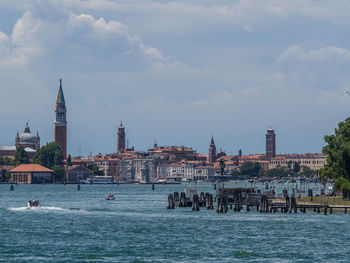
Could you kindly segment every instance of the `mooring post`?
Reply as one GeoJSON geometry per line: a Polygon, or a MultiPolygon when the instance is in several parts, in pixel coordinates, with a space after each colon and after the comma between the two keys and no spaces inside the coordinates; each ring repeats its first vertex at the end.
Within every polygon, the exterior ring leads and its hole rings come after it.
{"type": "Polygon", "coordinates": [[[334,213],[333,212],[333,208],[331,206],[330,208],[330,214],[334,213]]]}
{"type": "Polygon", "coordinates": [[[153,182],[152,186],[152,190],[155,190],[155,187],[153,182]]]}
{"type": "Polygon", "coordinates": [[[324,215],[327,215],[327,207],[325,207],[324,210],[324,215]]]}
{"type": "Polygon", "coordinates": [[[185,192],[181,192],[180,197],[180,202],[179,207],[186,207],[187,205],[186,195],[185,192]]]}
{"type": "Polygon", "coordinates": [[[10,190],[10,191],[14,191],[14,188],[12,184],[11,183],[10,190]]]}
{"type": "Polygon", "coordinates": [[[78,184],[77,189],[78,190],[80,190],[80,184],[78,184]]]}
{"type": "Polygon", "coordinates": [[[344,213],[347,214],[347,208],[345,207],[344,213]]]}
{"type": "Polygon", "coordinates": [[[192,211],[199,211],[199,199],[197,194],[194,194],[193,197],[192,207],[192,211]]]}
{"type": "Polygon", "coordinates": [[[174,209],[175,208],[173,195],[171,194],[169,194],[168,197],[168,202],[167,209],[174,209]]]}

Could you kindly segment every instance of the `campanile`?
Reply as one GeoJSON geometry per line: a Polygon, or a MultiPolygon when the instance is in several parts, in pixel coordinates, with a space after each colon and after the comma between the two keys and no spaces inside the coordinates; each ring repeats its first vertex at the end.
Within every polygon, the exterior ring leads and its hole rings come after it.
{"type": "Polygon", "coordinates": [[[60,84],[57,98],[56,103],[55,112],[54,133],[54,141],[56,142],[61,146],[63,153],[64,158],[66,158],[67,132],[66,110],[66,109],[62,86],[62,81],[60,78],[60,84]]]}

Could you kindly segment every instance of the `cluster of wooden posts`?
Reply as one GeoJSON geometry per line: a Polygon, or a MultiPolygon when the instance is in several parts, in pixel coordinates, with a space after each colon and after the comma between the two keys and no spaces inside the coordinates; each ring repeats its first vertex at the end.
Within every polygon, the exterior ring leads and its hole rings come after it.
{"type": "MultiPolygon", "coordinates": [[[[349,207],[343,206],[331,206],[324,204],[300,203],[298,204],[295,195],[293,194],[289,196],[286,189],[282,191],[284,202],[279,199],[274,198],[274,192],[267,192],[263,194],[258,190],[257,192],[252,188],[219,188],[216,194],[216,213],[226,213],[230,209],[236,212],[240,212],[245,206],[248,213],[252,208],[256,208],[256,211],[267,213],[277,212],[279,210],[283,213],[297,213],[299,211],[305,214],[307,210],[319,213],[322,211],[324,214],[333,213],[333,210],[341,211],[342,209],[346,214],[349,207]]],[[[208,209],[213,209],[213,195],[209,193],[205,193],[201,192],[199,197],[194,189],[180,193],[176,192],[168,195],[168,202],[167,209],[174,209],[176,206],[181,207],[192,207],[192,211],[199,211],[199,207],[205,207],[208,209]]],[[[312,196],[312,191],[309,191],[309,197],[312,196]]]]}
{"type": "Polygon", "coordinates": [[[197,193],[189,194],[188,193],[187,197],[185,192],[181,192],[179,196],[179,192],[174,192],[174,194],[169,194],[168,197],[168,202],[167,209],[173,209],[176,207],[174,206],[183,207],[192,207],[193,212],[194,211],[199,211],[200,207],[205,207],[208,209],[213,209],[213,195],[209,193],[207,193],[201,192],[199,197],[197,193]]]}

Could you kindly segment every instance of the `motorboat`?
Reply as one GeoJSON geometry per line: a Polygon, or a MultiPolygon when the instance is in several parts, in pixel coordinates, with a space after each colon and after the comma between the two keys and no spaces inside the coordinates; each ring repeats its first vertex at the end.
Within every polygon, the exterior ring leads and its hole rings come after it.
{"type": "Polygon", "coordinates": [[[113,194],[109,194],[107,198],[105,199],[108,200],[115,200],[115,196],[113,194]]]}
{"type": "Polygon", "coordinates": [[[40,207],[40,202],[38,200],[32,199],[34,200],[29,200],[28,203],[28,207],[40,207]]]}

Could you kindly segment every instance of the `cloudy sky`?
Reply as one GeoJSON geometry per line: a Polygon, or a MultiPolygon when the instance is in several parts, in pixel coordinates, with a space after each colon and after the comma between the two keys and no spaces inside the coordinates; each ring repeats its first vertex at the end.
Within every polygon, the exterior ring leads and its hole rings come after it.
{"type": "Polygon", "coordinates": [[[217,145],[228,153],[235,153],[241,148],[244,154],[265,152],[265,131],[270,125],[277,132],[277,149],[279,153],[320,152],[324,143],[323,136],[332,133],[337,124],[350,115],[350,97],[344,93],[350,89],[350,1],[299,0],[289,1],[265,0],[198,1],[94,0],[46,0],[38,1],[0,0],[0,114],[1,128],[0,145],[13,145],[16,131],[22,132],[27,119],[33,132],[39,131],[43,144],[53,140],[54,107],[60,78],[62,78],[68,113],[68,152],[73,154],[106,153],[116,152],[116,130],[121,120],[125,123],[129,146],[133,145],[139,150],[147,150],[156,138],[159,145],[188,145],[202,153],[206,153],[212,134],[217,145]]]}

